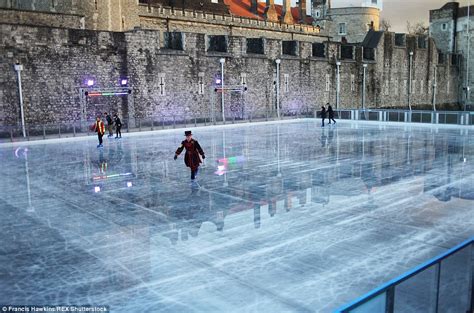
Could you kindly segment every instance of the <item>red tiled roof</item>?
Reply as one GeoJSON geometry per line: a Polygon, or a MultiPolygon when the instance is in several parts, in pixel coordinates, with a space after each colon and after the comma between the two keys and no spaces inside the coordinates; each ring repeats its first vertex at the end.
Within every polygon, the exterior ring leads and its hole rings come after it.
{"type": "MultiPolygon", "coordinates": [[[[235,16],[258,19],[263,20],[266,6],[265,2],[258,2],[257,7],[257,15],[251,12],[251,0],[224,0],[224,2],[229,8],[230,13],[235,16]]],[[[291,11],[293,18],[295,24],[299,22],[299,7],[292,7],[291,11]]],[[[283,5],[275,5],[277,14],[281,19],[283,9],[283,5]]],[[[313,20],[309,15],[305,19],[305,23],[311,24],[313,20]]]]}

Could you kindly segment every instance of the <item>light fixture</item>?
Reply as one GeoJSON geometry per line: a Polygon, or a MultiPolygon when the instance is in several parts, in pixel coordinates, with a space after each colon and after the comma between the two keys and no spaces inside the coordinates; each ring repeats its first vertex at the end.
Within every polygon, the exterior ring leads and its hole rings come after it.
{"type": "Polygon", "coordinates": [[[121,84],[122,86],[126,86],[128,84],[128,80],[126,79],[121,79],[121,84]]]}
{"type": "Polygon", "coordinates": [[[86,85],[90,87],[94,85],[94,80],[90,79],[88,81],[87,79],[86,85]]]}
{"type": "Polygon", "coordinates": [[[99,186],[95,186],[94,189],[95,193],[97,193],[101,191],[101,188],[99,186]]]}
{"type": "Polygon", "coordinates": [[[127,187],[132,187],[132,182],[127,182],[127,187]]]}

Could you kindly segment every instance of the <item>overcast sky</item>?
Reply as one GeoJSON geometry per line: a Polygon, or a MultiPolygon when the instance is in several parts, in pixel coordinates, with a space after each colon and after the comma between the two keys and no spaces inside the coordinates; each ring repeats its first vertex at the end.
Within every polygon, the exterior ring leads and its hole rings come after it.
{"type": "MultiPolygon", "coordinates": [[[[392,25],[392,31],[401,32],[406,32],[406,27],[407,21],[414,23],[421,21],[427,26],[429,25],[429,10],[441,8],[445,3],[452,1],[450,0],[383,0],[383,6],[382,17],[390,21],[392,25]]],[[[360,0],[332,0],[333,7],[348,6],[358,6],[364,1],[360,0]]],[[[466,6],[469,0],[458,0],[462,6],[466,6]]],[[[282,0],[275,0],[276,3],[282,3],[282,0]]],[[[292,0],[293,5],[295,5],[297,1],[296,0],[292,0]]],[[[474,4],[474,0],[471,0],[471,4],[474,4]]],[[[309,3],[312,1],[308,0],[306,1],[309,3]]]]}

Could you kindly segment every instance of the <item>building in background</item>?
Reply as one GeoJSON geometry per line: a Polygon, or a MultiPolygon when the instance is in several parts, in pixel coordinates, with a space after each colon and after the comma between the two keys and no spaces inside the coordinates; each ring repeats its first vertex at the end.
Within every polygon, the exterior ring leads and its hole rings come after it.
{"type": "Polygon", "coordinates": [[[382,0],[363,0],[355,1],[349,5],[344,7],[333,7],[330,0],[313,0],[312,15],[314,19],[314,24],[321,27],[322,31],[332,37],[333,41],[339,41],[345,43],[361,43],[369,30],[379,31],[380,13],[382,6],[382,0]]]}
{"type": "Polygon", "coordinates": [[[460,81],[459,88],[460,98],[466,106],[466,109],[473,109],[473,100],[472,91],[474,88],[474,60],[473,56],[474,38],[474,5],[467,7],[461,7],[458,2],[449,2],[439,9],[434,10],[430,10],[430,35],[435,41],[437,46],[440,51],[440,58],[447,59],[441,61],[456,63],[460,68],[460,81]],[[455,58],[448,59],[447,54],[461,55],[461,58],[455,58]]]}

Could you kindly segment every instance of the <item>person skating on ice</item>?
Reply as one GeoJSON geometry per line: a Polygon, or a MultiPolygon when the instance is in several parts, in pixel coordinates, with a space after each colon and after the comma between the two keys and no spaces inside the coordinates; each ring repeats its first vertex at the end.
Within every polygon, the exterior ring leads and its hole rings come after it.
{"type": "Polygon", "coordinates": [[[327,104],[328,106],[327,113],[328,111],[328,116],[329,124],[331,124],[331,119],[336,125],[336,121],[334,119],[334,112],[331,105],[330,106],[328,102],[327,104]]]}
{"type": "Polygon", "coordinates": [[[181,142],[181,146],[176,150],[174,158],[176,160],[183,150],[183,149],[187,149],[186,150],[184,159],[185,165],[191,169],[191,180],[194,181],[196,177],[200,163],[202,163],[200,156],[205,159],[204,152],[196,139],[195,141],[192,137],[192,131],[185,131],[186,139],[181,142]]]}
{"type": "Polygon", "coordinates": [[[122,124],[120,118],[119,118],[117,113],[115,113],[114,116],[114,121],[116,129],[116,135],[115,139],[121,138],[121,130],[122,124]]]}
{"type": "Polygon", "coordinates": [[[96,121],[94,127],[94,131],[97,132],[98,135],[99,145],[97,145],[97,148],[103,147],[103,142],[102,138],[105,133],[105,126],[99,116],[96,119],[96,121]]]}
{"type": "Polygon", "coordinates": [[[327,113],[325,106],[324,108],[324,104],[321,108],[321,115],[322,123],[321,127],[324,127],[324,121],[326,117],[326,111],[327,113]]]}
{"type": "Polygon", "coordinates": [[[113,137],[113,121],[110,115],[109,116],[107,112],[104,112],[105,117],[107,122],[107,127],[109,134],[108,133],[108,138],[113,137]]]}

